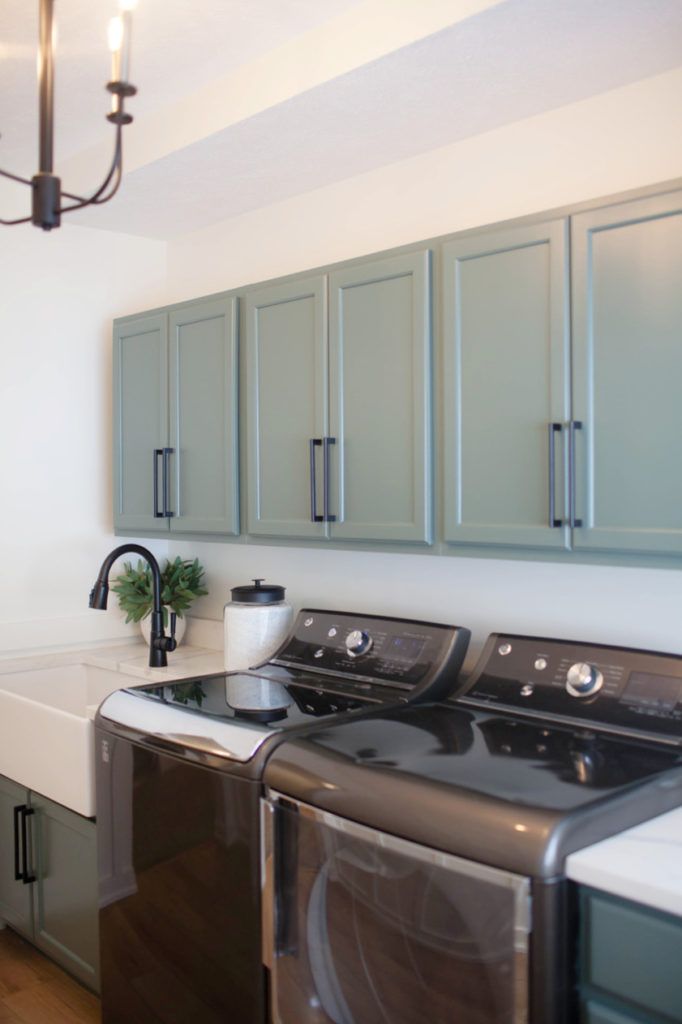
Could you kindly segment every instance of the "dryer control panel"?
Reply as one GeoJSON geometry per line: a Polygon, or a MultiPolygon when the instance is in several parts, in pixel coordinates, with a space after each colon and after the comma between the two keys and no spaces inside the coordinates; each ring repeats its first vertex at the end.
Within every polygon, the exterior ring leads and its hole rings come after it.
{"type": "Polygon", "coordinates": [[[408,699],[443,699],[454,692],[470,636],[469,630],[456,626],[413,620],[316,609],[303,609],[297,616],[292,634],[271,659],[272,663],[292,668],[306,668],[322,675],[329,674],[371,684],[385,684],[405,691],[408,699]]]}
{"type": "Polygon", "coordinates": [[[682,656],[611,646],[515,635],[491,634],[461,700],[480,706],[496,706],[536,717],[562,719],[597,729],[640,735],[644,734],[682,745],[682,656]]]}

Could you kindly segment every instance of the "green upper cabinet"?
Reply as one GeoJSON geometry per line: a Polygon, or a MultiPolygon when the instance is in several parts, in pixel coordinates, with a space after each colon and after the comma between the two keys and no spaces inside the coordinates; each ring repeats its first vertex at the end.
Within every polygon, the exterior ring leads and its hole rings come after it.
{"type": "Polygon", "coordinates": [[[167,521],[153,515],[158,497],[154,492],[153,481],[158,470],[155,453],[167,445],[168,427],[167,384],[167,352],[168,348],[167,319],[163,314],[115,324],[114,331],[114,526],[124,530],[136,530],[146,533],[168,531],[167,521]]]}
{"type": "Polygon", "coordinates": [[[604,208],[575,216],[572,225],[574,371],[574,418],[581,426],[575,432],[576,488],[576,516],[583,524],[574,531],[575,548],[682,554],[682,264],[682,192],[604,208]]]}
{"type": "Polygon", "coordinates": [[[170,529],[195,533],[238,534],[238,467],[237,422],[238,417],[236,324],[237,302],[236,297],[205,302],[172,312],[169,317],[169,391],[170,439],[172,472],[170,529]]]}
{"type": "Polygon", "coordinates": [[[322,276],[252,291],[247,297],[246,314],[249,504],[249,533],[268,535],[362,540],[431,542],[430,253],[421,251],[362,263],[322,276]]]}
{"type": "Polygon", "coordinates": [[[330,530],[334,538],[349,539],[430,542],[432,538],[431,477],[431,402],[430,252],[424,250],[334,271],[330,276],[330,430],[334,443],[329,450],[330,515],[336,516],[330,530]]]}
{"type": "Polygon", "coordinates": [[[552,548],[567,548],[571,538],[566,524],[567,426],[570,412],[569,356],[568,221],[562,220],[473,235],[444,244],[442,254],[444,409],[444,539],[457,543],[552,548]]]}
{"type": "Polygon", "coordinates": [[[295,537],[324,537],[329,529],[326,523],[313,521],[311,514],[312,479],[310,474],[323,439],[328,433],[326,277],[317,277],[259,289],[247,294],[245,331],[247,390],[248,532],[254,534],[295,537]],[[317,438],[319,446],[311,444],[317,438]]]}
{"type": "Polygon", "coordinates": [[[114,334],[114,522],[117,529],[145,534],[173,532],[223,535],[238,533],[237,366],[237,298],[229,297],[189,304],[159,315],[118,322],[114,334]]]}

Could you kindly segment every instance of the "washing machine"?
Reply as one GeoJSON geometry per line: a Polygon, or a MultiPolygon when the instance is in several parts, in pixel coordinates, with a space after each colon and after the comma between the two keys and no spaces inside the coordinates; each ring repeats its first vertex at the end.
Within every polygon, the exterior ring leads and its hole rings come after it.
{"type": "Polygon", "coordinates": [[[159,682],[116,692],[104,701],[95,717],[102,1014],[103,1024],[265,1024],[269,1019],[267,974],[262,961],[260,848],[260,801],[264,763],[283,738],[319,724],[351,720],[376,707],[402,706],[451,693],[456,684],[470,632],[455,626],[338,611],[306,609],[298,614],[291,636],[271,660],[254,670],[159,682]]]}
{"type": "Polygon", "coordinates": [[[572,1024],[577,1018],[573,973],[576,934],[572,887],[565,877],[566,855],[682,804],[682,658],[665,654],[545,638],[492,634],[463,693],[452,700],[411,707],[380,708],[355,721],[333,723],[285,741],[273,753],[265,769],[266,795],[262,801],[264,961],[270,976],[273,1024],[572,1024]]]}

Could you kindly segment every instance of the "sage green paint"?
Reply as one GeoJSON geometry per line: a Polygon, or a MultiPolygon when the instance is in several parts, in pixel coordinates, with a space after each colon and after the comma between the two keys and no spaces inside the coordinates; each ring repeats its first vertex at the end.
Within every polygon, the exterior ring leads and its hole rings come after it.
{"type": "Polygon", "coordinates": [[[167,316],[154,315],[114,324],[114,526],[121,529],[139,531],[146,534],[168,532],[167,522],[153,517],[153,451],[167,444],[168,430],[167,376],[167,316]]]}
{"type": "Polygon", "coordinates": [[[387,259],[375,260],[330,274],[330,431],[336,442],[330,451],[331,473],[331,513],[338,517],[329,530],[333,539],[349,539],[430,542],[432,538],[430,251],[420,251],[387,259]]]}
{"type": "Polygon", "coordinates": [[[170,445],[175,451],[169,456],[171,472],[171,510],[176,514],[169,522],[171,532],[184,532],[237,535],[239,531],[238,467],[237,298],[227,298],[192,304],[169,315],[169,381],[170,445]]]}
{"type": "Polygon", "coordinates": [[[634,1020],[640,1021],[640,1015],[653,1023],[682,1024],[682,921],[676,917],[588,889],[581,889],[580,910],[581,924],[580,979],[581,992],[588,998],[610,1000],[626,1014],[632,1009],[634,1020]]]}
{"type": "Polygon", "coordinates": [[[14,808],[23,804],[28,804],[28,793],[25,788],[0,775],[0,919],[31,940],[33,933],[33,887],[15,879],[14,847],[14,808]]]}
{"type": "Polygon", "coordinates": [[[450,542],[548,548],[568,548],[570,534],[566,525],[566,429],[555,437],[555,517],[565,524],[555,529],[549,526],[549,457],[548,426],[552,421],[564,425],[569,418],[568,221],[562,220],[469,236],[445,244],[442,249],[444,478],[444,538],[450,542]]]}
{"type": "Polygon", "coordinates": [[[641,1024],[641,1017],[634,1018],[595,1001],[590,1000],[583,1008],[581,1019],[582,1024],[641,1024]]]}
{"type": "Polygon", "coordinates": [[[574,371],[574,417],[585,425],[577,434],[577,513],[585,525],[574,533],[575,548],[682,554],[682,237],[682,193],[678,192],[580,214],[572,222],[574,371]]]}
{"type": "Polygon", "coordinates": [[[96,823],[0,775],[0,917],[82,982],[97,992],[99,986],[98,878],[97,877],[96,823]],[[26,804],[33,812],[27,820],[28,869],[36,878],[26,885],[14,878],[13,807],[26,804]]]}
{"type": "MultiPolygon", "coordinates": [[[[324,275],[290,283],[247,292],[245,320],[248,496],[248,530],[250,534],[292,537],[324,538],[328,532],[326,524],[312,522],[310,512],[311,481],[309,453],[309,440],[328,436],[327,355],[327,281],[324,275]]],[[[318,506],[322,511],[322,461],[317,458],[318,506]]]]}
{"type": "Polygon", "coordinates": [[[31,805],[35,812],[30,824],[33,841],[33,857],[36,876],[34,903],[34,940],[37,945],[81,981],[97,991],[99,984],[98,886],[95,823],[35,793],[31,793],[31,805]]]}

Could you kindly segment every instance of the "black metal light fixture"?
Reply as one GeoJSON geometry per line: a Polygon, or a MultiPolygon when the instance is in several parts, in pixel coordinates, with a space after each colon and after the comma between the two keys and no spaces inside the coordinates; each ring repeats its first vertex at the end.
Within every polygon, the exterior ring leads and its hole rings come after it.
{"type": "Polygon", "coordinates": [[[0,175],[28,186],[32,189],[32,215],[12,220],[0,219],[0,224],[11,225],[31,222],[46,231],[60,226],[61,214],[89,206],[102,204],[110,200],[119,188],[122,174],[122,127],[134,119],[124,109],[125,98],[134,95],[137,90],[128,80],[129,71],[132,12],[137,0],[120,0],[120,15],[111,21],[109,28],[109,44],[112,54],[112,76],[106,87],[112,95],[111,109],[106,118],[115,125],[115,138],[114,153],[110,168],[100,187],[89,196],[79,196],[62,189],[60,178],[53,173],[54,105],[54,36],[53,13],[54,0],[39,0],[39,43],[38,66],[39,92],[39,170],[30,180],[0,169],[0,175]]]}

